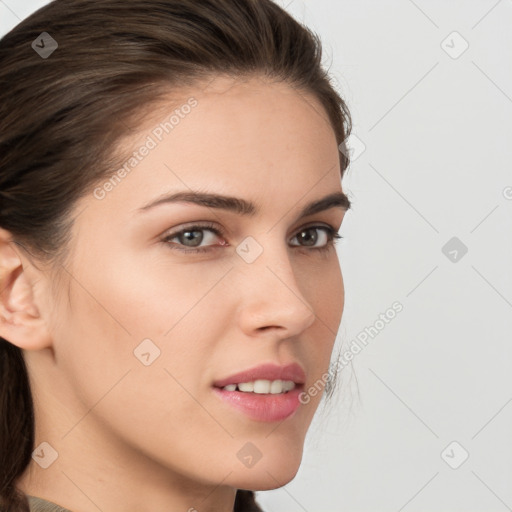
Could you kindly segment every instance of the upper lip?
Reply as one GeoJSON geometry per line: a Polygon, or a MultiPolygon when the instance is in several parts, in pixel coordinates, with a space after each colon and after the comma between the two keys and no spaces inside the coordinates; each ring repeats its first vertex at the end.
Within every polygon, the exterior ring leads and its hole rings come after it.
{"type": "Polygon", "coordinates": [[[302,367],[297,363],[293,363],[285,365],[280,365],[272,363],[266,363],[231,375],[225,378],[216,381],[212,384],[217,387],[223,387],[232,384],[237,384],[261,379],[268,380],[281,380],[292,381],[297,384],[302,384],[306,381],[306,376],[302,367]]]}

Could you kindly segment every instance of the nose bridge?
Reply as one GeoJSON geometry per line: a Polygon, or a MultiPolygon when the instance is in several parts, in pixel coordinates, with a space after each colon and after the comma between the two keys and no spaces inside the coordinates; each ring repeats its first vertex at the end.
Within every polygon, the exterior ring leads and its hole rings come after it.
{"type": "Polygon", "coordinates": [[[238,262],[242,275],[242,285],[246,290],[240,305],[241,310],[240,317],[241,327],[248,332],[270,327],[280,328],[283,337],[289,337],[299,334],[310,326],[315,320],[315,312],[297,281],[293,266],[287,246],[275,232],[260,238],[260,243],[250,237],[242,242],[236,249],[242,259],[238,262]]]}

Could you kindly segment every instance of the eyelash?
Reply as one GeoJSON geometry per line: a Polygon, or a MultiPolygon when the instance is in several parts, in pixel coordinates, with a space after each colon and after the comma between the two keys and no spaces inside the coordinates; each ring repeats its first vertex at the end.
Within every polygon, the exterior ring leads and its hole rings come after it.
{"type": "MultiPolygon", "coordinates": [[[[177,232],[166,235],[162,240],[172,250],[177,250],[184,253],[205,253],[220,247],[224,247],[219,245],[215,246],[210,245],[203,248],[191,248],[183,249],[178,247],[179,244],[172,243],[171,240],[187,232],[196,231],[210,231],[222,238],[224,235],[223,231],[211,224],[204,224],[192,225],[177,232]]],[[[308,251],[315,251],[322,252],[327,251],[334,247],[337,241],[343,238],[332,226],[326,225],[312,225],[301,229],[298,233],[312,229],[319,229],[327,231],[328,239],[326,245],[319,247],[313,247],[308,251]]],[[[308,250],[305,246],[293,246],[296,247],[308,250]]]]}

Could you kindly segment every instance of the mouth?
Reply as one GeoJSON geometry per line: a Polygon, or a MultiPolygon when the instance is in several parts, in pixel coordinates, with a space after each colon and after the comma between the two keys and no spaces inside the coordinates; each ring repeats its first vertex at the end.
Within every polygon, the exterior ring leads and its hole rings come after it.
{"type": "Polygon", "coordinates": [[[280,366],[273,364],[262,365],[239,373],[213,383],[213,390],[223,403],[229,405],[254,421],[269,422],[281,421],[292,416],[297,410],[301,404],[299,397],[304,388],[305,378],[304,370],[298,364],[294,363],[286,366],[280,366]]]}

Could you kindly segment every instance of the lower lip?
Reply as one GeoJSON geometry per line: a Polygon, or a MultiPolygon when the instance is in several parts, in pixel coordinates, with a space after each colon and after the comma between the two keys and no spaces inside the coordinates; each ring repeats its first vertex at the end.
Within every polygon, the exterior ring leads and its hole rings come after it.
{"type": "Polygon", "coordinates": [[[235,408],[243,412],[253,420],[268,422],[272,422],[281,421],[291,416],[300,406],[299,396],[301,392],[301,387],[297,387],[285,393],[277,394],[267,394],[249,393],[237,391],[229,391],[219,388],[214,388],[214,392],[223,400],[235,408]]]}

